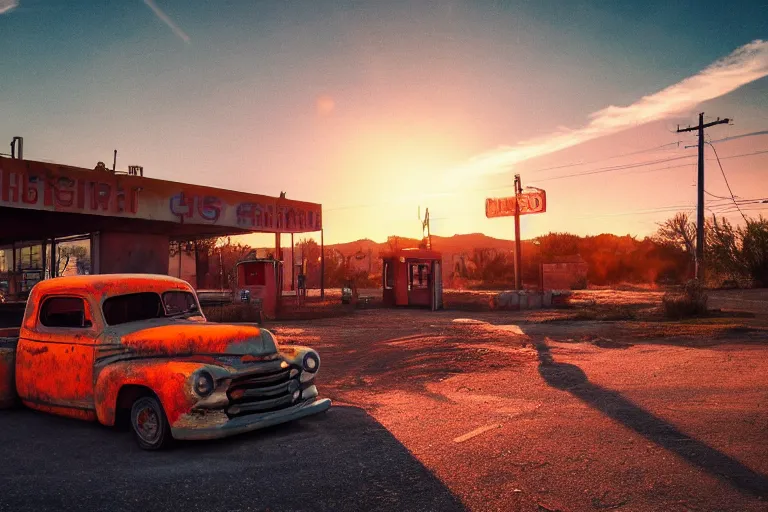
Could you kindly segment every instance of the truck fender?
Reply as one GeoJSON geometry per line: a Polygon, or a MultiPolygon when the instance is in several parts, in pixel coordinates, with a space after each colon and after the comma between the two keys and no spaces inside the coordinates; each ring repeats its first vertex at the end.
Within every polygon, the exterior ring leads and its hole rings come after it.
{"type": "Polygon", "coordinates": [[[192,375],[207,365],[199,363],[162,360],[134,360],[110,364],[100,371],[96,379],[94,396],[97,418],[102,425],[113,426],[116,420],[119,392],[125,386],[130,385],[141,386],[149,389],[157,396],[171,425],[182,415],[188,412],[199,399],[192,389],[192,375]]]}
{"type": "Polygon", "coordinates": [[[281,358],[290,364],[295,366],[302,367],[305,356],[310,353],[314,355],[319,365],[320,361],[319,354],[314,349],[307,347],[295,345],[279,345],[278,350],[281,358]]]}

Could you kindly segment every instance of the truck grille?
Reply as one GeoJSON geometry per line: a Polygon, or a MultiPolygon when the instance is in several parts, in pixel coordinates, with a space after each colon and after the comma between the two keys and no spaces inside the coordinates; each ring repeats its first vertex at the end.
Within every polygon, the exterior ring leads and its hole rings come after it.
{"type": "Polygon", "coordinates": [[[245,376],[233,380],[227,392],[230,403],[226,411],[230,417],[240,416],[248,414],[269,412],[292,406],[298,399],[294,400],[293,394],[300,389],[299,374],[298,370],[290,368],[284,369],[280,368],[272,371],[245,376]]]}

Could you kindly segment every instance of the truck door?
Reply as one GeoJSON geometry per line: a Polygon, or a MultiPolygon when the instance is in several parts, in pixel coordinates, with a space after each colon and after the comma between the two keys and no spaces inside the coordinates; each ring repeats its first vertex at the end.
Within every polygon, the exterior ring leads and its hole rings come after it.
{"type": "Polygon", "coordinates": [[[17,348],[16,383],[19,396],[29,407],[85,419],[95,418],[93,374],[95,343],[99,331],[88,303],[84,298],[71,296],[47,296],[42,299],[38,317],[35,321],[34,329],[24,328],[17,348]]]}

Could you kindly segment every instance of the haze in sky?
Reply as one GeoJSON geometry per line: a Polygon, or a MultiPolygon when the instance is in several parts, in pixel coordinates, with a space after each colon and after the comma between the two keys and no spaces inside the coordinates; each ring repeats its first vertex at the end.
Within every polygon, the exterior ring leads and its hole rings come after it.
{"type": "MultiPolygon", "coordinates": [[[[95,3],[86,1],[0,0],[0,141],[24,135],[26,158],[90,167],[119,151],[118,168],[142,164],[148,176],[272,195],[286,190],[288,197],[323,203],[326,243],[368,238],[382,241],[388,235],[421,236],[417,212],[430,208],[433,234],[477,232],[511,239],[512,219],[485,219],[484,198],[512,194],[513,175],[547,191],[548,213],[523,218],[523,237],[530,238],[551,231],[648,235],[662,219],[695,205],[696,133],[675,134],[676,126],[693,124],[702,110],[706,120],[729,117],[734,122],[707,129],[735,195],[744,198],[768,198],[768,21],[764,2],[617,2],[433,1],[301,1],[217,2],[146,0],[95,3]]],[[[721,212],[737,222],[715,153],[707,146],[706,177],[710,214],[721,212]]],[[[768,206],[756,203],[743,208],[756,216],[768,206]]]]}

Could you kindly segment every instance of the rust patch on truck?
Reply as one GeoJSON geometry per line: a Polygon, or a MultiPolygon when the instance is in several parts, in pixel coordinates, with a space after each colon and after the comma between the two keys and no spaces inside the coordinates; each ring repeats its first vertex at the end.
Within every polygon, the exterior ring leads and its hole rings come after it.
{"type": "MultiPolygon", "coordinates": [[[[43,354],[49,351],[48,346],[40,346],[42,347],[34,348],[27,348],[26,351],[32,356],[43,354]]],[[[65,348],[65,353],[69,352],[65,348]]]]}
{"type": "Polygon", "coordinates": [[[145,329],[122,336],[122,344],[140,354],[182,355],[187,354],[261,354],[266,350],[271,353],[275,352],[275,347],[265,347],[261,335],[261,331],[258,327],[197,323],[192,323],[185,325],[167,325],[145,329]]]}
{"type": "Polygon", "coordinates": [[[146,388],[156,395],[162,404],[169,422],[171,426],[180,416],[190,411],[198,399],[191,387],[191,376],[204,365],[192,362],[146,360],[142,361],[129,361],[108,366],[100,373],[96,385],[96,413],[101,422],[106,425],[114,425],[119,393],[123,386],[131,385],[146,388]]]}

